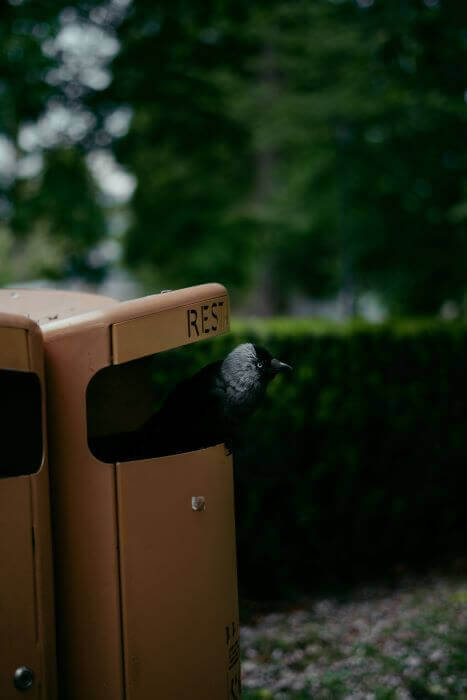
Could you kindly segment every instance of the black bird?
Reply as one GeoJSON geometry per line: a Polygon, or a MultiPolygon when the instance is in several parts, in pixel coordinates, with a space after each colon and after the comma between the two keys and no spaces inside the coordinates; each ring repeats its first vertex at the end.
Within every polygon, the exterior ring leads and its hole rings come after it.
{"type": "Polygon", "coordinates": [[[99,448],[95,454],[105,461],[123,461],[133,459],[141,459],[195,450],[224,442],[230,452],[239,427],[257,408],[264,396],[269,383],[278,373],[292,369],[289,365],[276,359],[265,349],[251,343],[245,343],[232,350],[225,359],[209,364],[192,376],[178,384],[166,399],[161,408],[135,433],[105,438],[104,451],[110,459],[106,459],[99,448]]]}
{"type": "Polygon", "coordinates": [[[159,411],[143,426],[140,437],[142,451],[149,456],[155,448],[158,454],[169,454],[197,449],[224,442],[230,450],[235,433],[242,423],[257,408],[264,396],[269,383],[279,372],[292,370],[290,366],[272,357],[268,351],[251,343],[246,343],[237,347],[223,360],[207,365],[194,375],[178,384],[168,397],[159,411]]]}

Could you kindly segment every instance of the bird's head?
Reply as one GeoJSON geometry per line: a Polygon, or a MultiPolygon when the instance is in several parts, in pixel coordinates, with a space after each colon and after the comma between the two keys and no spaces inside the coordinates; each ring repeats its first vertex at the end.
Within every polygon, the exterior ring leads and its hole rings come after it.
{"type": "Polygon", "coordinates": [[[289,365],[273,357],[269,351],[261,346],[253,345],[256,358],[255,360],[256,368],[263,377],[269,381],[271,379],[280,373],[292,371],[292,367],[289,365]]]}
{"type": "Polygon", "coordinates": [[[252,343],[246,343],[236,347],[227,357],[224,361],[223,368],[232,375],[254,378],[255,381],[263,385],[267,384],[278,374],[284,372],[288,372],[292,370],[291,366],[273,357],[267,349],[252,343]]]}

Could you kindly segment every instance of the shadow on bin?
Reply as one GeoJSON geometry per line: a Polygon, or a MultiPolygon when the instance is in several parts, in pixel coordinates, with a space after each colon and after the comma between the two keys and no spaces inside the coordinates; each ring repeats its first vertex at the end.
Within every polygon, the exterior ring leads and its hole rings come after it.
{"type": "Polygon", "coordinates": [[[49,483],[46,449],[44,408],[45,404],[42,335],[37,325],[26,317],[8,311],[16,311],[15,292],[3,291],[0,296],[0,391],[2,403],[0,427],[1,458],[0,463],[0,699],[7,700],[18,698],[25,692],[27,697],[39,700],[54,700],[56,696],[56,672],[52,556],[50,524],[49,483]]]}
{"type": "Polygon", "coordinates": [[[150,698],[215,700],[240,698],[238,627],[232,463],[222,444],[198,451],[135,461],[103,463],[89,449],[88,440],[116,431],[132,430],[147,417],[153,402],[149,384],[144,378],[149,356],[225,333],[228,329],[228,296],[223,286],[211,284],[120,303],[103,297],[65,293],[24,292],[24,305],[35,303],[35,313],[44,337],[46,356],[57,600],[59,685],[65,700],[146,700],[150,698]]]}

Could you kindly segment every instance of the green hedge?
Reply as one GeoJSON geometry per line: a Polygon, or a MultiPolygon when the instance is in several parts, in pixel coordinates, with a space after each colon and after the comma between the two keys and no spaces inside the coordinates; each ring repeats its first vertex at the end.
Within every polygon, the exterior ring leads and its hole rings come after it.
{"type": "MultiPolygon", "coordinates": [[[[332,584],[349,583],[357,579],[385,574],[401,567],[418,567],[467,553],[467,435],[466,431],[467,393],[465,366],[467,354],[467,325],[437,322],[401,322],[375,326],[363,324],[335,325],[289,320],[274,321],[235,324],[232,333],[215,341],[199,343],[184,354],[193,368],[219,357],[244,340],[261,343],[281,359],[295,366],[293,375],[278,377],[270,387],[267,400],[244,431],[243,443],[235,455],[239,573],[242,593],[252,596],[270,598],[332,584]]],[[[176,377],[178,369],[172,359],[160,372],[176,377]]]]}

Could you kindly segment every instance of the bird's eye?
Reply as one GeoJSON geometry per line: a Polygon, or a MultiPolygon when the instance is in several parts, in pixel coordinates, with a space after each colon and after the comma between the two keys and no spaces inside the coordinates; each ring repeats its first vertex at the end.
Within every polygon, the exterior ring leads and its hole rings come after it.
{"type": "Polygon", "coordinates": [[[257,362],[257,366],[259,369],[263,368],[263,362],[257,362]]]}

